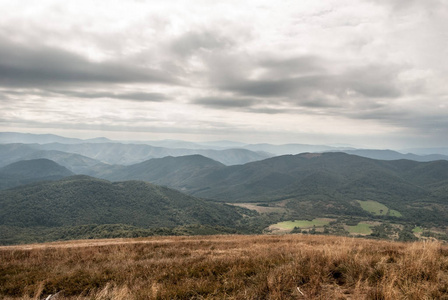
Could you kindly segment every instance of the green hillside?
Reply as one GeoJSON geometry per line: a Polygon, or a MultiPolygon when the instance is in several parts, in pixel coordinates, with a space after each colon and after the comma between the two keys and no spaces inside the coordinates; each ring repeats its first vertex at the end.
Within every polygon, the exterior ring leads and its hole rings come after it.
{"type": "Polygon", "coordinates": [[[108,174],[98,174],[103,178],[110,180],[142,180],[177,188],[182,189],[185,182],[192,178],[197,178],[213,170],[225,167],[224,165],[218,162],[200,155],[190,155],[186,156],[174,157],[170,156],[162,158],[153,159],[137,164],[121,168],[119,172],[112,172],[108,171],[108,174]]]}
{"type": "Polygon", "coordinates": [[[448,179],[448,161],[420,162],[405,160],[387,161],[377,160],[341,153],[325,153],[319,154],[303,153],[305,154],[281,156],[237,166],[222,166],[215,164],[204,164],[205,158],[188,156],[180,158],[168,158],[150,161],[137,165],[125,167],[124,171],[114,174],[116,180],[141,179],[172,187],[195,196],[211,199],[217,201],[239,203],[264,203],[268,206],[275,207],[279,205],[287,210],[289,218],[297,219],[321,217],[350,216],[396,220],[400,218],[402,222],[422,222],[445,226],[448,215],[447,201],[448,179]],[[375,201],[384,205],[393,213],[381,214],[374,214],[362,208],[357,201],[375,201]]]}
{"type": "Polygon", "coordinates": [[[212,226],[233,226],[241,217],[236,208],[224,204],[209,202],[192,197],[171,189],[139,181],[116,182],[114,183],[85,176],[74,176],[59,181],[38,183],[30,185],[22,186],[0,192],[0,226],[12,232],[25,228],[32,230],[37,234],[40,228],[42,233],[49,228],[58,229],[89,224],[124,224],[146,229],[167,227],[171,228],[193,224],[198,224],[212,226]]]}
{"type": "Polygon", "coordinates": [[[341,153],[325,153],[319,154],[305,153],[297,155],[285,155],[243,165],[227,166],[200,155],[155,159],[129,166],[95,166],[91,171],[114,182],[83,176],[72,177],[55,182],[37,183],[0,192],[0,212],[1,240],[14,243],[13,237],[23,240],[43,234],[54,239],[73,237],[98,237],[98,231],[105,236],[168,234],[208,232],[233,232],[259,233],[279,222],[325,218],[334,220],[324,229],[328,234],[344,234],[359,224],[372,224],[372,237],[398,236],[398,232],[405,232],[399,237],[412,234],[410,229],[418,226],[443,232],[448,224],[448,161],[420,162],[406,160],[382,161],[341,153]],[[258,212],[244,209],[255,205],[264,209],[258,212]],[[86,235],[85,229],[87,225],[96,228],[86,235]],[[208,228],[185,229],[193,224],[208,228]],[[223,203],[237,203],[241,207],[229,206],[223,203]]]}
{"type": "MultiPolygon", "coordinates": [[[[239,166],[228,167],[213,171],[208,174],[197,179],[189,179],[187,183],[191,186],[190,193],[197,196],[226,201],[240,202],[255,201],[272,201],[288,197],[308,197],[314,195],[322,197],[333,197],[339,195],[353,200],[386,199],[396,201],[404,201],[415,200],[430,197],[431,191],[423,187],[420,182],[426,183],[433,179],[429,176],[418,178],[416,174],[423,175],[416,170],[429,163],[418,163],[411,161],[406,161],[401,165],[394,162],[374,160],[342,153],[326,153],[322,154],[311,154],[291,155],[276,157],[239,166]]],[[[446,163],[444,162],[432,162],[430,163],[446,163]]]]}

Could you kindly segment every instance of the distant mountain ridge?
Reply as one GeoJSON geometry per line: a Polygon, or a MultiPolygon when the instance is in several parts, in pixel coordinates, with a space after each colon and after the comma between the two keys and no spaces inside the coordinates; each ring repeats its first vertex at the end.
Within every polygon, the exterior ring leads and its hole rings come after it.
{"type": "Polygon", "coordinates": [[[373,149],[375,150],[365,149],[358,149],[354,150],[348,150],[340,151],[346,153],[374,159],[383,160],[397,160],[404,159],[422,162],[426,162],[440,160],[448,160],[448,156],[441,154],[434,154],[418,155],[411,153],[404,154],[396,151],[390,150],[381,150],[373,149]]]}
{"type": "MultiPolygon", "coordinates": [[[[321,153],[326,152],[342,152],[375,159],[387,160],[408,159],[422,162],[438,160],[448,160],[448,148],[418,148],[399,151],[374,149],[357,149],[351,146],[335,146],[302,144],[296,143],[277,145],[264,143],[260,144],[247,144],[239,142],[225,141],[203,142],[191,142],[179,140],[141,141],[114,141],[106,138],[80,139],[68,138],[50,134],[30,134],[6,132],[0,132],[0,144],[23,143],[40,150],[51,150],[81,155],[107,164],[130,165],[154,158],[160,158],[168,156],[181,156],[199,154],[227,165],[238,165],[260,160],[275,156],[311,152],[321,153]]],[[[75,173],[90,174],[88,168],[81,166],[75,170],[71,168],[75,173]]],[[[22,157],[14,161],[39,157],[22,157]]],[[[52,159],[51,154],[44,158],[52,159]]]]}
{"type": "Polygon", "coordinates": [[[0,144],[7,144],[16,143],[31,144],[62,143],[68,144],[89,143],[95,143],[99,142],[101,143],[108,142],[112,141],[103,137],[99,138],[85,139],[69,138],[56,135],[52,134],[33,134],[27,133],[5,132],[0,132],[0,144]]]}
{"type": "Polygon", "coordinates": [[[105,164],[99,161],[82,155],[76,154],[53,150],[40,150],[33,147],[34,144],[0,144],[0,167],[4,166],[8,164],[23,160],[27,160],[43,158],[51,160],[67,168],[76,174],[81,174],[90,175],[93,169],[98,168],[102,166],[105,167],[105,164]]]}
{"type": "Polygon", "coordinates": [[[335,147],[323,145],[296,144],[291,144],[275,145],[265,143],[261,144],[253,144],[245,145],[244,148],[253,151],[262,151],[273,154],[277,156],[281,155],[294,154],[298,154],[308,152],[315,152],[336,151],[341,152],[346,150],[350,150],[355,149],[350,147],[335,147]]]}
{"type": "Polygon", "coordinates": [[[271,157],[271,155],[264,153],[259,153],[244,149],[233,149],[219,150],[197,149],[168,148],[149,146],[151,145],[137,144],[105,143],[87,144],[89,143],[79,144],[68,144],[53,143],[33,146],[37,149],[44,150],[54,150],[77,154],[89,157],[100,161],[104,163],[112,164],[129,165],[142,162],[152,158],[159,158],[169,156],[180,156],[198,154],[208,157],[227,165],[231,165],[242,164],[271,157]]]}

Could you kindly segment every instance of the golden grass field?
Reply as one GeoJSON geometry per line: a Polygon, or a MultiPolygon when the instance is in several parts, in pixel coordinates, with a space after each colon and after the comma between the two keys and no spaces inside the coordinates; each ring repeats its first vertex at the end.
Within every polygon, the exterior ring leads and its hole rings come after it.
{"type": "Polygon", "coordinates": [[[51,294],[59,293],[51,299],[448,299],[448,247],[437,242],[402,243],[329,236],[299,235],[258,235],[250,236],[225,235],[219,236],[184,237],[157,237],[134,239],[94,240],[61,242],[42,244],[0,247],[0,299],[45,299],[51,294]]]}

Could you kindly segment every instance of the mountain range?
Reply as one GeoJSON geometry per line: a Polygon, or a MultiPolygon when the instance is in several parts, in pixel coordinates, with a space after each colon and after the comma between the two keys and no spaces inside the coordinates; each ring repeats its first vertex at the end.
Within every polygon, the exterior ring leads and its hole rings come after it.
{"type": "MultiPolygon", "coordinates": [[[[377,224],[391,222],[406,229],[417,224],[443,231],[448,220],[448,162],[443,155],[427,155],[403,154],[389,150],[346,149],[342,152],[321,148],[322,151],[274,156],[270,154],[243,149],[212,150],[204,149],[165,148],[142,144],[126,144],[113,141],[90,143],[81,140],[71,144],[54,143],[0,144],[0,204],[2,208],[0,215],[0,243],[8,243],[42,241],[37,237],[46,236],[55,239],[89,237],[88,230],[95,230],[95,236],[120,236],[126,234],[150,235],[158,233],[171,234],[199,232],[237,232],[260,233],[271,224],[287,220],[311,220],[315,218],[328,218],[336,222],[332,232],[344,232],[343,226],[366,219],[377,224]],[[373,211],[365,205],[376,205],[377,209],[373,211]],[[212,159],[214,155],[220,156],[220,161],[212,159]]],[[[302,145],[283,145],[291,151],[302,145]]],[[[270,149],[259,145],[252,150],[270,149]]]]}
{"type": "Polygon", "coordinates": [[[0,146],[7,144],[24,144],[34,150],[27,149],[34,154],[26,156],[16,155],[16,158],[6,157],[6,161],[0,161],[0,166],[23,159],[46,158],[56,161],[78,174],[90,175],[88,167],[100,163],[107,164],[130,165],[142,162],[152,158],[162,158],[168,156],[181,156],[199,154],[227,165],[237,165],[260,160],[275,156],[308,152],[342,152],[375,159],[390,160],[407,159],[424,162],[438,160],[448,160],[448,149],[442,148],[423,148],[404,150],[400,152],[392,150],[364,149],[358,149],[351,147],[298,144],[273,145],[269,144],[250,144],[228,141],[202,142],[198,143],[175,140],[147,141],[134,142],[130,141],[119,142],[103,138],[97,138],[85,140],[61,137],[56,135],[39,135],[16,133],[0,133],[0,146]],[[59,156],[64,155],[60,152],[81,155],[76,158],[85,162],[75,164],[68,161],[64,162],[59,156]],[[86,162],[86,158],[94,159],[95,161],[86,162]]]}

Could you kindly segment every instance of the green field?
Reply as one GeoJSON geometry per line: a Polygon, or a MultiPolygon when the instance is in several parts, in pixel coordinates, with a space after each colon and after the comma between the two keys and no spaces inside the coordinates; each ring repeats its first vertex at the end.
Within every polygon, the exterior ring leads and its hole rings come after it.
{"type": "Polygon", "coordinates": [[[364,223],[359,223],[355,226],[344,226],[345,229],[351,234],[363,234],[367,235],[372,233],[371,226],[370,224],[364,223]]]}
{"type": "Polygon", "coordinates": [[[357,201],[360,205],[362,209],[372,214],[380,216],[388,216],[401,217],[402,215],[400,212],[389,208],[383,204],[380,203],[376,201],[369,200],[365,201],[357,200],[357,201]]]}
{"type": "Polygon", "coordinates": [[[294,229],[294,227],[297,227],[303,229],[312,228],[313,226],[320,227],[327,225],[330,223],[331,219],[317,218],[310,221],[306,220],[302,220],[288,221],[282,222],[272,225],[271,226],[282,229],[294,229]]]}
{"type": "Polygon", "coordinates": [[[412,231],[414,233],[422,233],[423,232],[423,228],[419,227],[420,226],[416,226],[412,231]]]}

